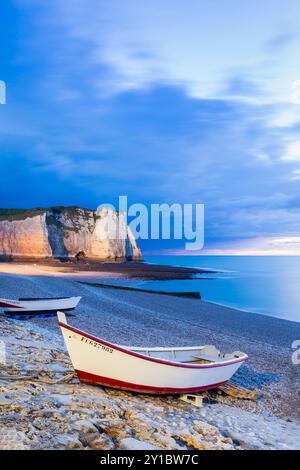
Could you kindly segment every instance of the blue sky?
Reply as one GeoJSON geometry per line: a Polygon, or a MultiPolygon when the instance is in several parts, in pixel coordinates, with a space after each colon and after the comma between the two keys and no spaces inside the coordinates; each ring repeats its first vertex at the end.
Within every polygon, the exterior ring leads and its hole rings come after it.
{"type": "MultiPolygon", "coordinates": [[[[206,250],[259,250],[300,251],[300,105],[292,102],[292,83],[300,78],[300,10],[298,0],[255,0],[251,2],[212,0],[150,0],[71,0],[64,2],[60,0],[10,0],[0,5],[0,78],[7,84],[7,104],[0,107],[1,178],[0,207],[27,207],[76,204],[93,208],[104,202],[115,203],[119,195],[127,194],[130,202],[204,203],[206,216],[206,250]]],[[[168,244],[146,244],[145,249],[182,248],[182,243],[168,244]]]]}

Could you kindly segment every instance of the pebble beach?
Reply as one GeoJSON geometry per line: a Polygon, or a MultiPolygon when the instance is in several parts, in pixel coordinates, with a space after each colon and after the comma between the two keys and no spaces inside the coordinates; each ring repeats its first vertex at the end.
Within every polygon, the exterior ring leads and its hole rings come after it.
{"type": "Polygon", "coordinates": [[[0,263],[0,296],[6,298],[81,295],[82,299],[74,314],[68,316],[69,323],[108,341],[126,345],[145,346],[192,346],[202,344],[213,344],[223,352],[244,351],[250,356],[247,364],[240,369],[234,380],[241,386],[257,390],[258,401],[235,399],[215,391],[201,394],[202,403],[199,408],[172,396],[160,397],[137,394],[81,384],[72,374],[73,370],[55,317],[20,321],[0,317],[0,336],[2,347],[0,382],[1,431],[0,448],[49,449],[208,449],[300,449],[300,367],[292,363],[292,342],[300,338],[300,323],[239,311],[197,299],[177,298],[155,294],[97,287],[84,283],[91,281],[113,282],[133,275],[123,267],[121,272],[102,269],[101,271],[68,269],[63,271],[53,266],[47,267],[31,264],[0,263]],[[59,380],[61,376],[68,377],[64,382],[59,380]]]}

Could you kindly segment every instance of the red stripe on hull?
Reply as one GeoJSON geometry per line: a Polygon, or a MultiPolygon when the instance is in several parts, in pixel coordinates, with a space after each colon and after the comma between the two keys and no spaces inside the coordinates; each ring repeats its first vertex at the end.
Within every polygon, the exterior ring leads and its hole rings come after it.
{"type": "Polygon", "coordinates": [[[10,304],[0,301],[0,308],[12,308],[21,309],[24,308],[16,305],[10,304]]]}
{"type": "Polygon", "coordinates": [[[117,389],[131,391],[136,392],[140,392],[152,394],[174,394],[193,393],[207,390],[216,388],[225,384],[227,381],[215,384],[205,386],[201,386],[188,388],[178,388],[158,387],[136,384],[131,383],[110,378],[100,376],[79,370],[75,370],[81,382],[94,385],[98,385],[105,386],[117,389]]]}
{"type": "Polygon", "coordinates": [[[184,368],[201,369],[220,367],[225,367],[234,364],[247,361],[248,356],[246,355],[242,357],[234,359],[224,362],[204,364],[190,364],[174,362],[157,358],[151,357],[146,356],[137,352],[130,350],[98,338],[69,325],[61,322],[59,322],[59,326],[63,328],[67,329],[80,335],[87,338],[104,345],[108,346],[113,349],[120,351],[132,356],[140,358],[147,361],[171,366],[184,368]]]}

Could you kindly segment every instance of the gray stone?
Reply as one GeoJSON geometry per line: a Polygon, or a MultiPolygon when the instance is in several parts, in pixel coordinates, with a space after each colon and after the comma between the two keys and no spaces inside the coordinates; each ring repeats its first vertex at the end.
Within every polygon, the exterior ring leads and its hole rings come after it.
{"type": "Polygon", "coordinates": [[[93,433],[97,432],[97,429],[93,421],[89,420],[78,420],[72,424],[72,428],[80,432],[89,433],[93,433]]]}
{"type": "Polygon", "coordinates": [[[125,438],[119,441],[119,446],[117,446],[121,449],[128,450],[146,450],[144,451],[153,450],[161,450],[161,447],[158,447],[152,444],[132,438],[125,438]]]}

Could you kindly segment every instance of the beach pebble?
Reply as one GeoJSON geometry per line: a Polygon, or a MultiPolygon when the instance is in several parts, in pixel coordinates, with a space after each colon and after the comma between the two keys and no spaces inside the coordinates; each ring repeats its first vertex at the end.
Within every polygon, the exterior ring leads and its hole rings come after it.
{"type": "Polygon", "coordinates": [[[114,442],[113,441],[111,437],[105,434],[101,434],[103,435],[96,436],[94,439],[90,440],[89,445],[93,450],[111,450],[115,448],[114,442]]]}
{"type": "Polygon", "coordinates": [[[68,435],[69,434],[62,434],[57,437],[56,441],[64,447],[62,448],[71,449],[75,449],[82,448],[82,444],[78,439],[68,435]]]}
{"type": "Polygon", "coordinates": [[[192,424],[192,429],[198,433],[203,434],[201,435],[205,436],[209,434],[215,435],[220,433],[219,432],[216,427],[209,424],[203,421],[195,420],[192,424]]]}
{"type": "Polygon", "coordinates": [[[124,420],[118,420],[120,421],[113,420],[115,421],[108,422],[104,422],[104,423],[100,422],[100,426],[105,432],[107,434],[113,438],[121,439],[123,438],[130,437],[132,433],[130,428],[124,420]]]}
{"type": "Polygon", "coordinates": [[[61,395],[55,394],[57,395],[52,395],[52,398],[56,406],[60,407],[61,406],[66,406],[71,405],[73,404],[73,400],[72,396],[68,395],[61,395]]]}
{"type": "Polygon", "coordinates": [[[249,446],[243,435],[235,431],[229,430],[227,430],[227,432],[229,436],[237,445],[242,445],[246,450],[249,446]]]}
{"type": "Polygon", "coordinates": [[[137,439],[133,438],[124,438],[119,441],[118,446],[119,449],[128,450],[142,450],[146,451],[153,450],[161,450],[161,448],[147,442],[141,441],[137,439]]]}
{"type": "Polygon", "coordinates": [[[42,430],[48,427],[48,425],[47,427],[48,421],[44,419],[43,419],[40,417],[36,418],[32,421],[33,426],[39,430],[42,430]]]}
{"type": "Polygon", "coordinates": [[[6,397],[4,394],[1,394],[0,397],[0,406],[9,405],[11,404],[11,399],[7,398],[6,397]]]}
{"type": "MultiPolygon", "coordinates": [[[[0,391],[1,419],[6,423],[12,423],[21,436],[12,437],[9,446],[27,446],[31,449],[95,449],[99,450],[124,449],[210,449],[243,449],[300,448],[299,438],[300,428],[297,420],[284,421],[269,412],[273,408],[268,387],[263,390],[269,392],[266,399],[255,403],[231,398],[215,394],[200,408],[193,407],[171,396],[148,396],[81,384],[75,380],[70,383],[47,384],[39,381],[0,381],[0,391]]],[[[33,370],[44,370],[48,373],[70,370],[71,365],[56,320],[46,319],[20,323],[3,320],[0,325],[0,336],[7,344],[7,374],[14,369],[33,370]]],[[[102,313],[100,333],[104,322],[109,339],[113,340],[115,332],[111,325],[111,299],[108,293],[85,286],[79,286],[76,282],[50,279],[45,276],[39,283],[45,283],[46,291],[38,291],[35,295],[50,295],[55,291],[56,295],[64,295],[66,290],[82,294],[86,299],[81,305],[80,315],[71,319],[75,326],[86,328],[92,332],[97,323],[93,314],[96,305],[102,313]]],[[[128,318],[135,340],[153,342],[157,336],[151,338],[151,330],[155,331],[157,319],[153,323],[148,314],[144,317],[150,333],[141,339],[140,330],[135,329],[132,317],[133,304],[118,300],[113,308],[122,313],[122,321],[128,318]]],[[[255,372],[245,367],[239,376],[251,385],[253,381],[267,380],[266,374],[255,372]]],[[[21,279],[24,289],[19,295],[32,296],[32,281],[21,279]]],[[[272,399],[282,400],[282,389],[278,382],[278,396],[273,395],[272,399]]],[[[129,339],[125,328],[121,341],[129,339]]],[[[9,440],[2,438],[2,445],[6,447],[9,440]]],[[[293,406],[297,410],[297,395],[293,406]]],[[[226,346],[231,350],[230,340],[226,346]]],[[[174,329],[178,329],[175,321],[174,329]]],[[[285,401],[292,399],[290,395],[285,401]]]]}
{"type": "Polygon", "coordinates": [[[232,427],[232,419],[231,421],[230,417],[226,416],[225,419],[226,424],[230,427],[232,427]]]}
{"type": "Polygon", "coordinates": [[[95,425],[92,421],[88,420],[78,420],[72,424],[72,428],[80,432],[87,433],[94,433],[98,430],[97,429],[95,425]]]}
{"type": "Polygon", "coordinates": [[[11,425],[9,426],[1,426],[0,443],[0,450],[25,450],[30,448],[26,443],[27,439],[24,432],[20,432],[15,428],[11,425]]]}
{"type": "Polygon", "coordinates": [[[182,446],[178,445],[174,438],[170,436],[168,436],[157,432],[152,435],[152,437],[156,443],[160,445],[162,448],[169,449],[182,450],[186,449],[186,446],[182,446]]]}

